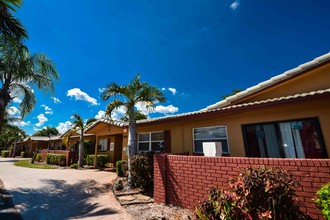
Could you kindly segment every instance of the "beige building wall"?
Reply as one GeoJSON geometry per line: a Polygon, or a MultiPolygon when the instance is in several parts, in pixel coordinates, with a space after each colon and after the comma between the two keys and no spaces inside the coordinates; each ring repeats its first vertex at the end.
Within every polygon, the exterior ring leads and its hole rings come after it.
{"type": "Polygon", "coordinates": [[[171,145],[172,153],[178,153],[188,151],[192,154],[193,152],[193,128],[215,126],[226,126],[227,128],[229,150],[231,156],[235,156],[242,157],[246,156],[245,152],[242,125],[247,124],[270,122],[292,120],[315,117],[319,119],[320,125],[328,155],[329,157],[330,149],[330,98],[321,98],[323,99],[310,100],[303,102],[280,105],[273,105],[266,107],[241,111],[234,113],[227,114],[227,116],[220,112],[216,117],[215,115],[206,117],[200,116],[194,119],[186,120],[181,119],[179,123],[178,121],[170,123],[163,123],[138,126],[137,133],[150,132],[166,130],[171,130],[171,145]]]}

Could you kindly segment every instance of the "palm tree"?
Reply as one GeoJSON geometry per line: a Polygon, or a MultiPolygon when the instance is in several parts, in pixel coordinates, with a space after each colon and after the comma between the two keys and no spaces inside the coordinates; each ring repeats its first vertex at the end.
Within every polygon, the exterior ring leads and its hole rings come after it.
{"type": "Polygon", "coordinates": [[[24,39],[24,38],[28,38],[28,36],[27,32],[24,28],[24,27],[19,20],[12,15],[12,12],[16,12],[16,11],[15,7],[19,7],[18,8],[22,6],[22,0],[0,0],[0,33],[4,34],[5,35],[13,37],[17,40],[20,41],[24,39]]]}
{"type": "MultiPolygon", "coordinates": [[[[86,121],[86,123],[84,123],[84,122],[80,115],[76,114],[75,114],[70,117],[74,119],[75,119],[72,126],[75,130],[79,130],[80,132],[79,150],[79,156],[78,163],[80,167],[83,167],[84,153],[84,130],[92,123],[96,121],[96,119],[95,118],[91,118],[86,121]]],[[[96,155],[95,156],[96,158],[96,155]]]]}
{"type": "MultiPolygon", "coordinates": [[[[137,120],[141,120],[149,118],[147,117],[148,116],[142,113],[142,112],[138,110],[138,111],[135,112],[135,119],[137,120]]],[[[119,119],[122,121],[127,122],[129,121],[127,115],[125,115],[119,119]]]]}
{"type": "Polygon", "coordinates": [[[1,85],[0,92],[0,132],[4,123],[4,117],[6,108],[15,97],[23,97],[23,99],[19,106],[22,118],[32,111],[36,101],[35,95],[31,85],[43,91],[54,91],[53,81],[59,79],[59,76],[55,67],[55,65],[48,56],[42,53],[37,53],[31,54],[26,47],[11,38],[4,35],[0,35],[0,81],[1,85]]]}
{"type": "Polygon", "coordinates": [[[106,111],[106,115],[111,118],[111,114],[113,110],[123,105],[126,109],[126,115],[128,118],[129,125],[128,140],[128,182],[130,186],[134,183],[131,176],[131,170],[130,157],[137,152],[136,129],[136,114],[135,105],[139,103],[145,103],[148,108],[153,108],[156,102],[165,102],[165,97],[161,90],[144,82],[140,82],[140,76],[138,73],[131,82],[130,84],[126,85],[120,86],[113,82],[107,86],[105,90],[101,94],[101,100],[107,100],[111,97],[116,98],[110,102],[107,106],[106,111]],[[121,99],[117,99],[118,95],[121,99]]]}

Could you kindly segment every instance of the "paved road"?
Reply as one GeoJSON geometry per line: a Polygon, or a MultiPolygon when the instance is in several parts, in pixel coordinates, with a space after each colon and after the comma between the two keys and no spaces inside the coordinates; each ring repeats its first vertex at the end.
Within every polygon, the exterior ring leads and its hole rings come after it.
{"type": "Polygon", "coordinates": [[[95,219],[99,220],[106,219],[120,220],[133,219],[130,215],[126,213],[125,209],[120,206],[109,187],[111,182],[116,178],[116,174],[111,172],[92,170],[54,169],[50,170],[42,169],[36,169],[17,167],[13,165],[13,159],[9,158],[0,158],[0,177],[7,191],[11,196],[14,203],[24,220],[41,220],[45,219],[49,220],[72,219],[95,219]]]}

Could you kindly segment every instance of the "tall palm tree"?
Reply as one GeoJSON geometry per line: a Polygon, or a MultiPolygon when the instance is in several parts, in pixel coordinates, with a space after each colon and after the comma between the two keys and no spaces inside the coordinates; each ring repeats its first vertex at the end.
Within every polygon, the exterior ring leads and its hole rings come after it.
{"type": "MultiPolygon", "coordinates": [[[[72,127],[75,129],[80,131],[79,151],[79,156],[78,163],[80,167],[83,167],[84,153],[84,130],[92,123],[96,121],[96,119],[95,118],[91,118],[86,121],[86,123],[84,123],[84,122],[80,115],[76,114],[75,114],[70,117],[74,119],[72,127]]],[[[95,156],[96,158],[96,155],[95,156]]]]}
{"type": "Polygon", "coordinates": [[[59,79],[59,76],[54,64],[48,56],[42,53],[37,53],[31,54],[26,47],[11,38],[4,35],[0,35],[0,81],[1,85],[0,90],[0,132],[4,122],[4,117],[6,109],[9,104],[16,96],[23,97],[23,99],[19,106],[22,118],[32,111],[36,101],[35,95],[31,87],[37,88],[42,91],[54,91],[53,81],[59,79]]]}
{"type": "Polygon", "coordinates": [[[129,125],[128,140],[128,181],[129,185],[132,185],[134,180],[132,180],[131,173],[131,166],[130,157],[137,152],[136,129],[136,114],[135,105],[139,103],[145,103],[148,108],[153,108],[156,102],[165,102],[166,98],[161,90],[144,82],[140,82],[140,76],[138,73],[131,82],[130,84],[126,85],[120,86],[113,82],[107,86],[105,90],[101,94],[101,100],[107,100],[111,97],[115,98],[107,106],[106,111],[106,115],[111,118],[111,114],[113,110],[123,105],[126,109],[126,115],[128,118],[129,125]],[[116,97],[119,96],[119,99],[116,97]]]}
{"type": "Polygon", "coordinates": [[[24,38],[28,38],[28,36],[27,32],[24,27],[19,20],[13,16],[12,12],[16,12],[16,11],[15,7],[19,7],[18,8],[22,6],[22,0],[0,0],[0,31],[2,34],[7,35],[13,37],[17,40],[20,41],[24,39],[24,38]]]}

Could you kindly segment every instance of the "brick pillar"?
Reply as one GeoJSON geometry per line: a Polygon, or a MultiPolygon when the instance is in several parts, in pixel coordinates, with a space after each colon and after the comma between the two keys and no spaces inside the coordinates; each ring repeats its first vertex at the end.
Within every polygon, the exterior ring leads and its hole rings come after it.
{"type": "Polygon", "coordinates": [[[165,154],[155,154],[154,157],[154,201],[157,203],[161,203],[166,204],[166,159],[167,155],[165,154]]]}

